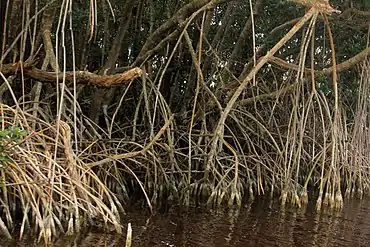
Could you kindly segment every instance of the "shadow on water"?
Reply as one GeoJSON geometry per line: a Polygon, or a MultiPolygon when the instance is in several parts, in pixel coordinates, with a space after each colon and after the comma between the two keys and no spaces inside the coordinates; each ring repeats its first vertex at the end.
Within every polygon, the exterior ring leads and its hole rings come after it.
{"type": "MultiPolygon", "coordinates": [[[[370,246],[370,199],[346,201],[342,212],[332,213],[324,212],[316,213],[313,204],[309,204],[305,210],[292,208],[281,210],[278,201],[261,200],[240,209],[206,211],[198,208],[191,209],[186,212],[176,207],[150,217],[144,212],[136,209],[126,215],[123,220],[132,224],[133,234],[133,246],[199,246],[203,247],[246,246],[370,246]]],[[[72,238],[63,237],[56,240],[53,245],[59,247],[76,246],[125,246],[125,236],[120,236],[91,231],[81,236],[72,238]]],[[[42,246],[30,238],[21,242],[0,241],[0,246],[42,246]]]]}

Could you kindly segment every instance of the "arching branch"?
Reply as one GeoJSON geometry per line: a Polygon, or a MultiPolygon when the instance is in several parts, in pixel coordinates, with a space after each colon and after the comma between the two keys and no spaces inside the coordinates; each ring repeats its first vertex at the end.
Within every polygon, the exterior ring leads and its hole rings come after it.
{"type": "MultiPolygon", "coordinates": [[[[134,68],[125,72],[113,75],[109,75],[103,76],[99,75],[86,71],[75,71],[77,72],[68,71],[64,73],[49,72],[35,68],[36,67],[24,66],[23,71],[24,75],[34,79],[41,82],[52,83],[57,83],[57,76],[60,82],[64,77],[67,84],[71,84],[74,80],[74,75],[77,84],[82,84],[98,86],[103,87],[109,87],[127,84],[136,78],[141,77],[142,71],[140,68],[134,68]]],[[[4,75],[14,74],[20,72],[18,64],[5,64],[1,70],[4,75]]]]}

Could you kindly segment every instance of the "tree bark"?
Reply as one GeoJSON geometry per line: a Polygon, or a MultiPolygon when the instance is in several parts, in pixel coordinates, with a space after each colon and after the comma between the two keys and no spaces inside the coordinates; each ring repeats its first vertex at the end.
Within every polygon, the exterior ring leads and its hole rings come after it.
{"type": "MultiPolygon", "coordinates": [[[[129,83],[137,77],[141,77],[142,71],[138,68],[134,68],[130,70],[120,74],[110,75],[99,75],[86,71],[80,71],[72,72],[74,71],[60,72],[59,73],[53,72],[48,72],[44,70],[33,68],[29,65],[23,66],[23,73],[24,75],[41,82],[52,83],[56,84],[57,78],[58,77],[60,82],[64,77],[67,85],[73,83],[73,75],[75,72],[76,80],[76,84],[83,84],[96,86],[103,87],[108,87],[117,86],[129,83]]],[[[5,64],[1,70],[1,71],[5,76],[17,73],[21,73],[21,71],[18,64],[5,64]]]]}
{"type": "MultiPolygon", "coordinates": [[[[240,61],[240,55],[243,54],[242,50],[246,44],[246,43],[252,36],[252,16],[250,16],[246,22],[242,31],[235,45],[231,55],[227,63],[227,65],[231,71],[235,71],[235,66],[234,61],[240,61]]],[[[264,5],[264,0],[257,0],[257,1],[254,7],[254,12],[253,14],[255,18],[260,12],[264,5]]]]}
{"type": "MultiPolygon", "coordinates": [[[[22,12],[22,0],[13,0],[11,6],[9,6],[11,11],[9,11],[9,24],[7,30],[8,30],[8,34],[7,36],[9,41],[14,41],[17,35],[20,31],[22,22],[19,20],[22,20],[21,16],[22,12]]],[[[13,54],[13,58],[12,59],[13,63],[16,62],[17,58],[19,54],[19,50],[17,46],[14,46],[12,50],[13,54]]]]}
{"type": "Polygon", "coordinates": [[[180,34],[179,30],[180,30],[184,27],[186,23],[186,19],[188,18],[195,12],[206,5],[207,5],[207,11],[212,9],[219,4],[231,1],[232,0],[194,0],[183,7],[174,14],[172,18],[171,18],[154,31],[152,35],[148,37],[139,54],[135,61],[134,60],[133,66],[137,66],[151,55],[151,51],[156,44],[160,43],[169,36],[174,36],[174,34],[178,35],[180,34]]]}

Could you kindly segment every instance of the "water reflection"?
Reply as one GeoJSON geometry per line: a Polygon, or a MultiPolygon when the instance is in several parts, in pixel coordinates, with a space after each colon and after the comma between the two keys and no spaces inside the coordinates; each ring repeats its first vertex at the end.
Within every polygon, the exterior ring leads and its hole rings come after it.
{"type": "MultiPolygon", "coordinates": [[[[370,246],[370,200],[345,202],[343,210],[335,214],[326,212],[316,213],[314,209],[314,204],[308,205],[307,209],[298,210],[293,208],[280,209],[279,202],[275,201],[260,201],[240,209],[222,210],[215,210],[204,212],[200,209],[192,209],[187,212],[174,208],[165,213],[160,213],[149,218],[144,213],[137,210],[125,216],[125,221],[132,223],[133,231],[133,246],[199,246],[203,247],[248,246],[370,246]]],[[[74,238],[61,238],[54,242],[53,246],[61,247],[72,246],[124,246],[125,236],[119,236],[112,234],[104,234],[93,232],[74,238]]],[[[0,246],[40,246],[30,239],[21,243],[1,241],[0,246]]]]}

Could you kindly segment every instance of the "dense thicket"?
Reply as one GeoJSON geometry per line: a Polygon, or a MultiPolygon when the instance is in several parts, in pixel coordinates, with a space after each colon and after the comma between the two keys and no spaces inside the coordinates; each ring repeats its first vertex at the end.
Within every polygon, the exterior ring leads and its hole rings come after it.
{"type": "Polygon", "coordinates": [[[368,102],[370,90],[369,45],[370,5],[368,0],[331,1],[319,0],[305,1],[253,0],[249,1],[211,0],[180,1],[176,0],[98,0],[84,1],[9,0],[1,2],[1,20],[0,153],[2,182],[0,227],[5,232],[13,228],[15,216],[19,216],[22,223],[21,236],[29,221],[46,240],[58,229],[77,232],[83,223],[99,218],[114,225],[120,231],[119,215],[121,204],[134,197],[143,195],[148,205],[175,201],[188,205],[195,202],[242,204],[242,197],[252,199],[256,195],[280,195],[284,206],[287,200],[300,207],[307,203],[308,190],[314,191],[318,210],[324,205],[341,209],[343,196],[363,195],[370,187],[369,166],[370,156],[368,102]]]}

